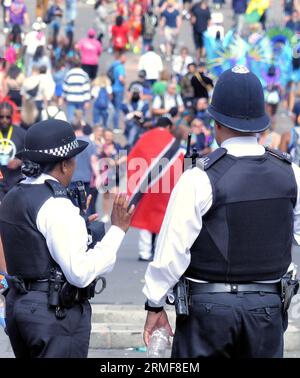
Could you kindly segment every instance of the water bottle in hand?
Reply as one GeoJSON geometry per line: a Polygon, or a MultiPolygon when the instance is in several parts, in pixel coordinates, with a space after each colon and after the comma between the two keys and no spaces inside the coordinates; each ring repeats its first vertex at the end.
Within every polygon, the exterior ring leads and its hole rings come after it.
{"type": "Polygon", "coordinates": [[[165,328],[161,327],[161,328],[155,330],[151,335],[147,351],[147,356],[150,358],[164,358],[169,341],[169,334],[167,330],[165,328]]]}

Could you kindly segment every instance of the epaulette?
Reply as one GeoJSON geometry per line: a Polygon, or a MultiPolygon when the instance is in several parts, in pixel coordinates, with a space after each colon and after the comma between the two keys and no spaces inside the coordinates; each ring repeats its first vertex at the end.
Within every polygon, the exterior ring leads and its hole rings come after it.
{"type": "Polygon", "coordinates": [[[277,158],[290,164],[292,163],[292,159],[291,155],[285,152],[276,149],[268,148],[270,147],[265,147],[266,151],[272,155],[273,156],[277,157],[277,158]]]}
{"type": "Polygon", "coordinates": [[[46,180],[45,182],[52,191],[54,195],[54,197],[64,197],[69,198],[68,195],[67,189],[61,184],[58,182],[54,180],[46,180]]]}
{"type": "Polygon", "coordinates": [[[207,170],[214,164],[227,154],[227,150],[224,148],[219,148],[209,154],[205,157],[197,160],[197,162],[196,166],[202,170],[207,170]]]}

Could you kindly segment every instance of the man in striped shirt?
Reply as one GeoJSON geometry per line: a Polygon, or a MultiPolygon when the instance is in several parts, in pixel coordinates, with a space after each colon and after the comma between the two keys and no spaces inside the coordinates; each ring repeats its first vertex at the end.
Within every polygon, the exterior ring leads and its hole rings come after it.
{"type": "Polygon", "coordinates": [[[87,74],[81,67],[81,62],[78,60],[74,61],[74,66],[66,75],[63,86],[63,97],[66,103],[67,109],[67,119],[70,123],[73,121],[75,109],[79,109],[83,111],[83,112],[89,107],[89,103],[91,99],[91,89],[90,82],[89,78],[87,74]]]}

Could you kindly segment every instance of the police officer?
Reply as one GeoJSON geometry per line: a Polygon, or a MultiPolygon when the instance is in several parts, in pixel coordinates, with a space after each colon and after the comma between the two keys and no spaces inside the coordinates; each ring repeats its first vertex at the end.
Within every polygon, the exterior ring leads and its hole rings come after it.
{"type": "Polygon", "coordinates": [[[300,198],[299,194],[300,170],[291,161],[288,155],[280,152],[267,150],[257,143],[257,134],[267,129],[270,122],[264,110],[263,90],[258,78],[245,67],[237,66],[221,74],[215,89],[209,111],[215,122],[215,133],[219,148],[198,162],[197,166],[186,171],[179,180],[172,193],[157,244],[154,261],[149,264],[145,277],[146,282],[143,291],[147,298],[145,307],[148,312],[144,330],[144,340],[147,345],[154,328],[165,327],[173,335],[167,315],[163,308],[166,298],[171,299],[172,289],[182,275],[188,283],[188,302],[189,316],[177,316],[176,326],[171,357],[283,357],[283,333],[287,325],[286,312],[283,316],[280,282],[291,264],[291,248],[293,235],[299,245],[300,239],[300,198]]]}
{"type": "Polygon", "coordinates": [[[96,243],[93,248],[88,247],[90,240],[84,218],[80,215],[78,207],[74,206],[68,195],[66,188],[70,183],[75,167],[75,156],[87,147],[87,142],[77,140],[70,124],[57,120],[46,120],[33,125],[28,131],[25,138],[25,149],[18,154],[18,158],[23,160],[23,173],[29,177],[15,186],[5,197],[1,205],[0,227],[8,273],[9,289],[6,300],[7,331],[16,357],[86,357],[88,352],[91,324],[91,308],[84,291],[97,277],[111,271],[116,260],[117,251],[129,226],[133,207],[128,210],[128,202],[125,195],[120,194],[115,198],[111,219],[112,225],[101,241],[96,243]],[[61,292],[63,287],[67,292],[63,301],[73,299],[70,304],[63,303],[61,292]]]}

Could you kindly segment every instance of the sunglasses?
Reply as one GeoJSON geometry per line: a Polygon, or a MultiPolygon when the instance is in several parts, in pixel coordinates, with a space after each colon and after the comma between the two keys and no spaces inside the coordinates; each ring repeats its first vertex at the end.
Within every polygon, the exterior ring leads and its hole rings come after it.
{"type": "Polygon", "coordinates": [[[5,119],[3,118],[7,119],[11,119],[13,117],[11,115],[7,116],[8,115],[0,115],[0,119],[5,119]]]}

